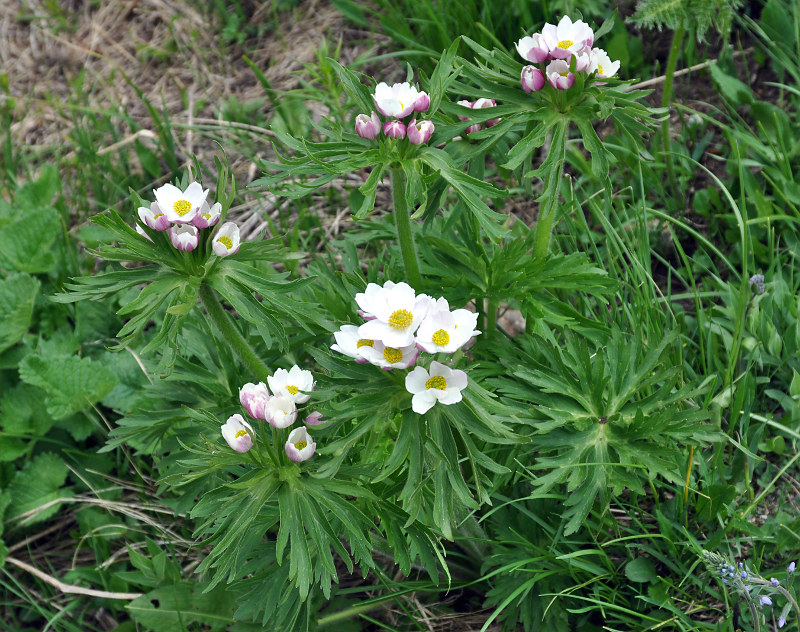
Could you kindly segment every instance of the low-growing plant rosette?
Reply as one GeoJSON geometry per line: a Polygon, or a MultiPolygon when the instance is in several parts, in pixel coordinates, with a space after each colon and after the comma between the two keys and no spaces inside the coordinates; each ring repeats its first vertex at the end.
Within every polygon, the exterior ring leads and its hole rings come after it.
{"type": "MultiPolygon", "coordinates": [[[[451,310],[448,302],[443,296],[435,300],[425,294],[417,294],[411,286],[404,282],[396,283],[390,280],[381,285],[370,282],[364,292],[356,294],[355,301],[366,322],[359,326],[347,324],[334,333],[335,343],[330,348],[362,364],[368,363],[386,371],[408,369],[416,364],[421,351],[430,354],[454,354],[481,332],[476,329],[478,315],[465,309],[451,310]]],[[[417,391],[411,390],[411,386],[418,387],[417,381],[405,381],[406,389],[415,397],[417,402],[430,400],[430,407],[412,403],[413,411],[424,413],[437,401],[447,405],[459,402],[462,396],[454,394],[453,387],[466,388],[466,373],[458,370],[454,375],[449,367],[434,361],[431,366],[432,375],[441,376],[430,384],[437,384],[456,374],[452,387],[444,387],[441,393],[417,396],[417,391]]],[[[416,366],[410,375],[425,371],[422,367],[416,366]]]]}
{"type": "Polygon", "coordinates": [[[569,16],[563,16],[557,25],[547,23],[539,33],[524,37],[516,43],[517,52],[526,61],[536,65],[527,65],[521,70],[521,88],[526,92],[538,92],[548,85],[555,90],[570,90],[575,83],[577,75],[582,75],[585,79],[594,78],[597,85],[602,85],[606,82],[597,80],[613,78],[619,70],[620,62],[611,60],[604,49],[594,47],[594,32],[582,19],[573,22],[569,16]]]}

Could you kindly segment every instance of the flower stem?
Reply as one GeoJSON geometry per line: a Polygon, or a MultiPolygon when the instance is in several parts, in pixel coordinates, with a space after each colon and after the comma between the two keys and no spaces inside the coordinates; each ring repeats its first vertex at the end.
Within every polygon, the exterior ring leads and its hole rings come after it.
{"type": "Polygon", "coordinates": [[[670,134],[669,109],[672,98],[672,90],[674,75],[685,32],[684,26],[680,26],[673,34],[672,42],[665,72],[665,79],[662,96],[661,104],[662,108],[667,108],[667,118],[662,122],[661,131],[662,149],[667,170],[668,179],[673,193],[677,194],[678,191],[672,157],[670,153],[670,134]]]}
{"type": "Polygon", "coordinates": [[[239,331],[229,315],[223,307],[212,289],[206,284],[202,282],[199,292],[199,296],[213,325],[254,377],[260,381],[267,382],[267,377],[271,375],[270,371],[257,356],[239,331]]]}
{"type": "Polygon", "coordinates": [[[395,225],[407,279],[410,285],[418,291],[422,285],[422,281],[417,255],[412,233],[409,210],[406,195],[406,179],[402,167],[391,167],[391,188],[393,201],[395,225]]]}
{"type": "Polygon", "coordinates": [[[568,119],[564,119],[557,125],[552,137],[551,152],[557,152],[555,164],[551,168],[546,180],[543,201],[540,206],[539,215],[536,223],[532,256],[536,260],[544,259],[547,254],[558,201],[560,194],[560,183],[562,178],[565,159],[568,119]]]}

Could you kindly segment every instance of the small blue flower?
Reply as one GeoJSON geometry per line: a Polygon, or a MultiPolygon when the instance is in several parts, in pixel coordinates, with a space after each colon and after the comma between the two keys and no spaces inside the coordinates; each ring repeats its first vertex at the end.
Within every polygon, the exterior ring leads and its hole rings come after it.
{"type": "Polygon", "coordinates": [[[777,624],[778,624],[778,628],[782,628],[786,623],[786,619],[783,617],[779,617],[777,624]]]}
{"type": "Polygon", "coordinates": [[[776,578],[770,578],[770,580],[771,584],[775,587],[777,587],[781,584],[780,583],[776,578]]]}
{"type": "Polygon", "coordinates": [[[760,605],[772,605],[772,600],[767,596],[761,596],[760,599],[760,605]]]}
{"type": "Polygon", "coordinates": [[[790,573],[790,574],[794,572],[796,567],[796,563],[795,562],[791,562],[788,567],[788,573],[790,573]]]}
{"type": "Polygon", "coordinates": [[[747,572],[743,570],[742,572],[741,570],[741,578],[743,579],[747,579],[747,572]]]}

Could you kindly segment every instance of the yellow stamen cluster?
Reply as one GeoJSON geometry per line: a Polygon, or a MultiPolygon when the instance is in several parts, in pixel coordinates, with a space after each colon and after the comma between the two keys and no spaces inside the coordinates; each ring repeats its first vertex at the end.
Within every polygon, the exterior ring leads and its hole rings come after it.
{"type": "Polygon", "coordinates": [[[299,388],[297,386],[293,385],[287,385],[285,388],[291,395],[295,395],[299,392],[299,388]]]}
{"type": "Polygon", "coordinates": [[[233,246],[233,244],[232,239],[226,236],[221,236],[217,238],[217,242],[221,243],[226,246],[227,249],[231,249],[233,246]]]}
{"type": "Polygon", "coordinates": [[[388,323],[392,328],[400,330],[408,328],[413,323],[413,314],[407,310],[403,309],[394,311],[390,316],[388,323]]]}
{"type": "Polygon", "coordinates": [[[374,342],[373,340],[365,339],[359,339],[357,342],[357,348],[360,348],[364,346],[374,347],[374,342]]]}
{"type": "Polygon", "coordinates": [[[439,329],[433,334],[432,338],[432,342],[438,346],[444,346],[448,345],[450,341],[450,337],[447,331],[443,329],[439,329]]]}
{"type": "Polygon", "coordinates": [[[162,216],[163,216],[163,213],[158,213],[154,215],[154,219],[156,219],[156,220],[162,216]]]}
{"type": "Polygon", "coordinates": [[[192,204],[187,200],[179,200],[173,203],[173,207],[174,211],[180,216],[183,216],[192,210],[192,204]]]}
{"type": "Polygon", "coordinates": [[[389,347],[385,347],[383,355],[387,362],[392,363],[396,363],[402,361],[402,353],[400,349],[389,347]]]}
{"type": "Polygon", "coordinates": [[[447,387],[447,382],[445,376],[435,375],[426,380],[425,385],[426,389],[435,388],[441,390],[445,390],[447,387]]]}
{"type": "Polygon", "coordinates": [[[563,40],[557,43],[557,47],[563,49],[568,49],[572,46],[573,46],[574,42],[570,40],[563,40]]]}
{"type": "Polygon", "coordinates": [[[294,445],[298,450],[302,450],[303,449],[307,446],[307,442],[305,441],[300,441],[294,444],[294,445]]]}
{"type": "Polygon", "coordinates": [[[604,72],[603,66],[600,64],[598,64],[598,74],[602,75],[606,74],[604,72]]]}
{"type": "Polygon", "coordinates": [[[235,434],[235,438],[240,438],[248,434],[246,430],[244,429],[239,429],[235,434]]]}

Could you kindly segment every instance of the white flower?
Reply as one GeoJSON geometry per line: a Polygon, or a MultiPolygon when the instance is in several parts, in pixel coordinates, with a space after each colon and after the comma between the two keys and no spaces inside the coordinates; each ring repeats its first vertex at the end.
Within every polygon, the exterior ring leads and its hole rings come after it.
{"type": "Polygon", "coordinates": [[[270,398],[266,404],[265,411],[265,417],[267,422],[272,426],[276,428],[285,428],[292,425],[297,417],[297,410],[295,401],[288,394],[280,394],[270,398]]]}
{"type": "Polygon", "coordinates": [[[389,87],[385,82],[381,82],[376,87],[373,97],[376,107],[381,114],[388,117],[401,119],[413,112],[420,94],[415,87],[406,82],[402,83],[396,83],[389,87]]]}
{"type": "Polygon", "coordinates": [[[406,376],[405,383],[408,392],[412,394],[412,410],[419,414],[424,414],[438,401],[446,405],[454,404],[462,400],[461,392],[467,385],[468,381],[466,373],[460,370],[454,370],[438,362],[432,361],[429,372],[422,367],[418,366],[406,376]]]}
{"type": "Polygon", "coordinates": [[[592,29],[580,19],[574,22],[567,16],[563,16],[557,26],[546,24],[542,30],[542,36],[548,47],[550,59],[568,59],[574,54],[578,54],[585,46],[592,47],[594,36],[592,29]]]}
{"type": "Polygon", "coordinates": [[[305,425],[293,430],[289,435],[288,439],[285,445],[285,452],[290,459],[295,462],[301,462],[309,459],[315,454],[316,445],[307,431],[305,425]]]}
{"type": "Polygon", "coordinates": [[[545,39],[539,32],[533,35],[524,37],[516,43],[516,48],[521,57],[526,60],[535,63],[546,61],[549,57],[550,50],[545,39]]]}
{"type": "Polygon", "coordinates": [[[360,354],[360,349],[365,346],[372,347],[375,341],[358,338],[358,327],[353,325],[342,325],[340,330],[334,333],[336,344],[332,345],[331,349],[354,359],[359,363],[364,363],[368,361],[360,354]]]}
{"type": "Polygon", "coordinates": [[[401,348],[390,347],[385,345],[377,339],[372,346],[362,346],[359,350],[359,354],[369,362],[374,365],[386,370],[390,370],[395,368],[404,369],[414,364],[418,356],[419,351],[417,347],[413,342],[409,345],[401,348]]]}
{"type": "Polygon", "coordinates": [[[274,375],[267,378],[270,389],[274,395],[283,395],[287,396],[296,404],[304,403],[310,399],[310,392],[313,391],[315,383],[311,372],[307,370],[301,370],[296,364],[288,371],[285,369],[277,369],[274,375]]]}
{"type": "Polygon", "coordinates": [[[247,411],[250,416],[256,419],[266,420],[266,407],[270,397],[268,389],[264,383],[261,382],[257,384],[251,383],[245,384],[239,391],[241,404],[247,411]]]}
{"type": "Polygon", "coordinates": [[[199,233],[197,228],[191,224],[173,224],[169,231],[170,240],[174,248],[183,251],[189,251],[193,250],[198,246],[199,240],[199,233]]]}
{"type": "Polygon", "coordinates": [[[240,245],[240,234],[239,227],[233,222],[226,222],[219,228],[212,241],[212,249],[215,254],[220,257],[224,257],[238,252],[240,245]]]}
{"type": "Polygon", "coordinates": [[[611,61],[605,50],[598,48],[594,48],[591,52],[591,59],[589,68],[589,72],[597,71],[596,78],[609,78],[614,76],[620,68],[620,61],[611,61]]]}
{"type": "Polygon", "coordinates": [[[214,203],[210,208],[206,200],[204,202],[201,209],[195,216],[192,223],[199,229],[204,229],[217,224],[220,218],[221,212],[221,204],[218,202],[214,203]]]}
{"type": "Polygon", "coordinates": [[[358,334],[360,338],[383,342],[387,347],[402,348],[413,343],[415,331],[426,314],[431,298],[424,294],[416,296],[415,291],[407,284],[403,282],[396,284],[388,280],[382,288],[374,284],[369,284],[365,293],[358,293],[355,299],[365,316],[374,318],[359,327],[358,334]]]}
{"type": "Polygon", "coordinates": [[[198,182],[192,182],[184,192],[172,184],[166,184],[154,190],[154,194],[161,211],[171,223],[187,223],[192,222],[195,216],[201,209],[210,190],[204,190],[198,182]]]}
{"type": "Polygon", "coordinates": [[[162,213],[160,208],[156,202],[153,202],[149,209],[145,207],[138,207],[138,214],[141,221],[150,228],[157,231],[162,231],[166,230],[170,227],[170,223],[167,217],[162,213]]]}
{"type": "Polygon", "coordinates": [[[235,414],[229,418],[221,428],[222,435],[230,447],[236,451],[242,453],[249,451],[252,447],[254,439],[254,435],[252,427],[239,414],[235,414]]]}
{"type": "Polygon", "coordinates": [[[458,309],[451,312],[446,298],[440,298],[436,303],[431,305],[428,314],[422,322],[417,332],[416,339],[417,346],[429,353],[453,353],[467,342],[472,336],[480,334],[476,329],[478,315],[465,309],[458,309]]]}

